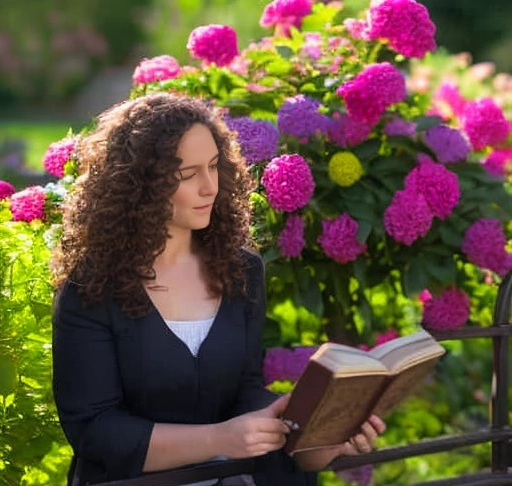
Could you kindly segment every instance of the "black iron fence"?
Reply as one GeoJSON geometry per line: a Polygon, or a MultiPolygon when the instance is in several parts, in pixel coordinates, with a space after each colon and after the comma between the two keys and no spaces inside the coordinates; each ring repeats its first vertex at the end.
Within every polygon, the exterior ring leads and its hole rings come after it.
{"type": "MultiPolygon", "coordinates": [[[[512,307],[512,273],[501,282],[494,309],[493,325],[489,327],[473,327],[432,333],[438,341],[492,338],[493,352],[492,397],[490,410],[489,425],[481,430],[449,436],[442,436],[403,446],[384,448],[364,455],[339,457],[329,465],[329,469],[344,470],[368,464],[376,464],[400,460],[411,457],[442,452],[483,443],[491,443],[490,470],[477,473],[420,483],[410,486],[491,486],[512,485],[512,430],[509,423],[509,402],[508,398],[509,378],[509,346],[512,329],[510,318],[512,307]]],[[[186,467],[145,475],[139,478],[104,483],[96,486],[174,486],[214,478],[224,478],[254,471],[254,461],[249,459],[220,461],[186,467]]]]}

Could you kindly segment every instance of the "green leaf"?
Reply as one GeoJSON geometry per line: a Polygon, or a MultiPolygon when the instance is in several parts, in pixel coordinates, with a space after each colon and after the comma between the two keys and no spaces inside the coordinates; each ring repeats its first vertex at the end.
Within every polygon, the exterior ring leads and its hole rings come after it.
{"type": "Polygon", "coordinates": [[[403,271],[403,283],[405,294],[411,297],[423,291],[428,286],[428,274],[426,268],[427,264],[421,256],[419,256],[411,261],[407,268],[403,271]]]}
{"type": "Polygon", "coordinates": [[[16,390],[17,376],[17,367],[13,359],[5,355],[0,355],[0,396],[6,396],[12,393],[16,390]]]}

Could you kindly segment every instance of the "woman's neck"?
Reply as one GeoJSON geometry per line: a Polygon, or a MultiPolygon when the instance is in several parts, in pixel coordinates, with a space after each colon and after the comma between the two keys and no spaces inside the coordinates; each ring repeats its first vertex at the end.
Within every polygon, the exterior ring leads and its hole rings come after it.
{"type": "Polygon", "coordinates": [[[190,231],[185,232],[173,231],[172,236],[168,238],[163,252],[155,259],[155,265],[170,264],[178,263],[183,260],[187,260],[193,255],[192,246],[192,232],[190,231]]]}

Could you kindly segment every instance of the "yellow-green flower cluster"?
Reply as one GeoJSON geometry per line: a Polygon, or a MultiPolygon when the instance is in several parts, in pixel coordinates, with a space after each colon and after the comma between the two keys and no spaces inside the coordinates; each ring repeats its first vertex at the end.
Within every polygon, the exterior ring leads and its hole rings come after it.
{"type": "Polygon", "coordinates": [[[364,174],[364,170],[358,158],[352,152],[344,151],[335,153],[331,158],[329,162],[328,169],[329,176],[335,183],[343,187],[347,187],[352,185],[358,181],[364,174]]]}

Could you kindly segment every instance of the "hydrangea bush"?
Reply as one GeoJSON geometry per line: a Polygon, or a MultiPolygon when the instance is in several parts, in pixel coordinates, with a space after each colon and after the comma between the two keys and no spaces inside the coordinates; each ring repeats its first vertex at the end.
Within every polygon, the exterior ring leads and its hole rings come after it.
{"type": "MultiPolygon", "coordinates": [[[[144,59],[134,68],[132,98],[156,91],[169,91],[207,98],[223,109],[226,124],[237,133],[240,148],[258,184],[252,195],[255,240],[266,263],[268,302],[265,372],[266,381],[295,380],[320,342],[330,339],[367,348],[394,338],[421,324],[431,330],[451,329],[467,325],[489,324],[497,284],[512,268],[512,255],[508,251],[512,205],[509,182],[512,165],[510,79],[495,73],[486,65],[472,66],[466,55],[450,56],[436,51],[435,28],[426,8],[414,0],[372,0],[366,9],[355,17],[338,1],[274,0],[265,7],[260,18],[261,26],[269,29],[269,35],[241,49],[234,27],[223,25],[202,25],[192,31],[187,45],[191,61],[183,66],[170,54],[144,59]]],[[[22,226],[52,247],[59,236],[60,207],[77,174],[74,147],[77,135],[70,134],[49,146],[42,165],[56,180],[44,187],[32,186],[18,192],[7,182],[0,181],[0,213],[4,227],[22,226]]],[[[427,436],[442,428],[431,416],[427,436]]]]}

